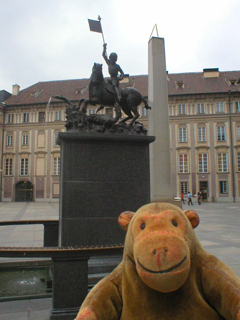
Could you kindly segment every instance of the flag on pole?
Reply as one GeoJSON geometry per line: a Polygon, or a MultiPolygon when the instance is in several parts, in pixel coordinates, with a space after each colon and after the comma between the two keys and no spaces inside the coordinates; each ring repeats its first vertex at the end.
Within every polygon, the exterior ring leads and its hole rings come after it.
{"type": "Polygon", "coordinates": [[[102,33],[102,29],[100,21],[94,20],[92,20],[88,19],[88,20],[90,31],[101,33],[102,33]]]}

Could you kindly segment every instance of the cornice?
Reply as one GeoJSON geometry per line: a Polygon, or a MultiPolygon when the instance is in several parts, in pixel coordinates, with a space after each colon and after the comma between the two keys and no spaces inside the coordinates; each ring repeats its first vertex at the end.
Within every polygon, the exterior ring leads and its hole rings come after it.
{"type": "Polygon", "coordinates": [[[21,151],[20,150],[19,155],[23,154],[27,154],[31,155],[31,152],[27,151],[21,151]]]}
{"type": "Polygon", "coordinates": [[[185,149],[189,150],[192,148],[188,146],[179,146],[174,149],[178,150],[185,149]]]}
{"type": "Polygon", "coordinates": [[[194,147],[196,148],[194,149],[210,149],[210,146],[206,145],[199,145],[194,147]]]}
{"type": "Polygon", "coordinates": [[[224,148],[227,149],[231,147],[228,145],[217,145],[213,147],[216,149],[224,148]]]}

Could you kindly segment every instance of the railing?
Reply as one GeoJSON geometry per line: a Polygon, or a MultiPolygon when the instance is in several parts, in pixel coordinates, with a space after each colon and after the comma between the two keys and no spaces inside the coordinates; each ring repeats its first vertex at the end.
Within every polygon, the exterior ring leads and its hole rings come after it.
{"type": "Polygon", "coordinates": [[[36,258],[51,257],[53,264],[53,281],[52,304],[52,309],[50,313],[50,320],[57,319],[71,320],[75,318],[83,301],[88,293],[88,261],[91,256],[110,256],[123,254],[123,245],[112,245],[110,246],[82,247],[75,248],[71,247],[52,248],[40,247],[31,248],[29,247],[0,247],[0,257],[19,258],[36,258]]]}
{"type": "Polygon", "coordinates": [[[0,221],[0,226],[21,225],[27,225],[42,224],[44,227],[43,247],[58,247],[58,227],[59,221],[57,220],[19,220],[15,221],[0,221]]]}

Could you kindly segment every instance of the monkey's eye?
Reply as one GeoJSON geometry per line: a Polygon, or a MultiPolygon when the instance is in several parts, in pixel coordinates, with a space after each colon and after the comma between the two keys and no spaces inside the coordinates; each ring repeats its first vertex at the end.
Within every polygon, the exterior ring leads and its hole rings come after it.
{"type": "Polygon", "coordinates": [[[146,226],[144,222],[141,224],[141,228],[142,230],[145,229],[146,226]]]}
{"type": "Polygon", "coordinates": [[[179,225],[177,223],[173,218],[172,222],[173,226],[177,227],[179,225]]]}

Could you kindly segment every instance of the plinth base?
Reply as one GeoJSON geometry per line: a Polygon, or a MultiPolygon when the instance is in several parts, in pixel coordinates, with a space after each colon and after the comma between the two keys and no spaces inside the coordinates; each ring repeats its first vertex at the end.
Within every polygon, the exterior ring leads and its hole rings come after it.
{"type": "Polygon", "coordinates": [[[149,145],[155,137],[131,135],[89,134],[85,134],[77,132],[58,133],[58,142],[61,146],[61,184],[59,234],[59,242],[60,246],[109,245],[124,244],[125,233],[119,228],[117,220],[119,215],[124,211],[135,211],[141,206],[150,202],[149,145]]]}

